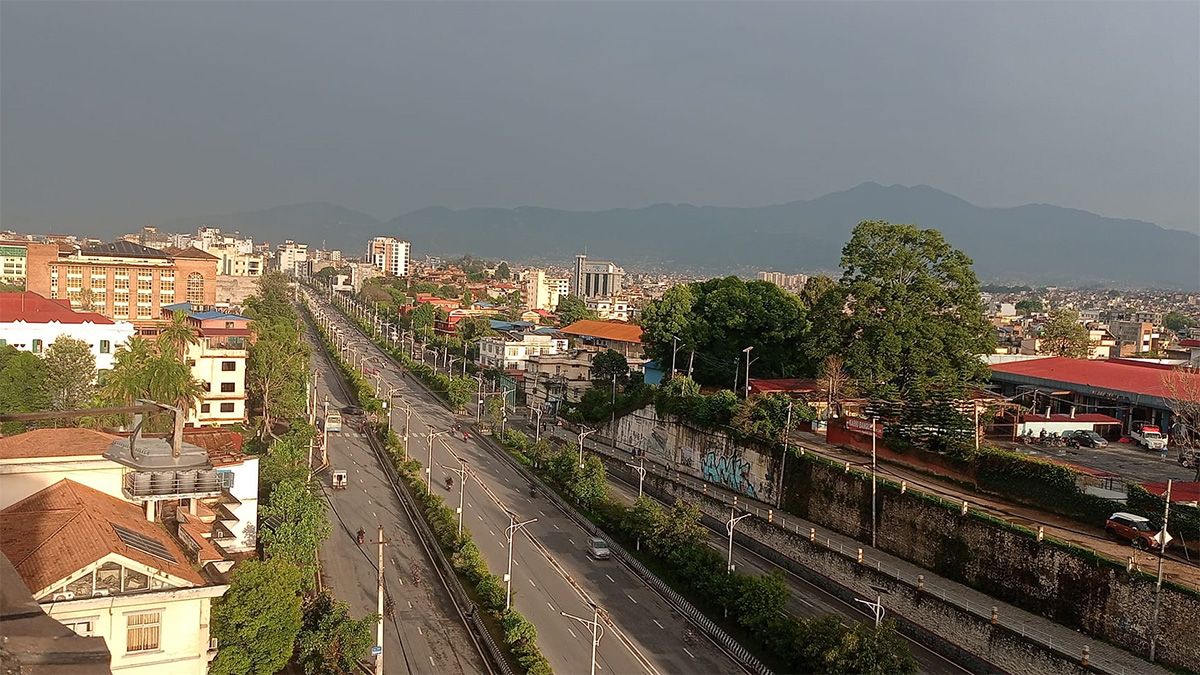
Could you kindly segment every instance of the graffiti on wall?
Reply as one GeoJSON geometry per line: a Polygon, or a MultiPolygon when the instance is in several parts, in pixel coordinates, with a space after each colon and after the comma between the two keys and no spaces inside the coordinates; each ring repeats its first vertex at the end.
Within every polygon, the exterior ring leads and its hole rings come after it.
{"type": "Polygon", "coordinates": [[[731,488],[751,497],[757,497],[757,492],[753,484],[752,473],[752,465],[740,457],[732,455],[719,455],[711,451],[704,454],[701,460],[701,469],[704,480],[731,488]]]}

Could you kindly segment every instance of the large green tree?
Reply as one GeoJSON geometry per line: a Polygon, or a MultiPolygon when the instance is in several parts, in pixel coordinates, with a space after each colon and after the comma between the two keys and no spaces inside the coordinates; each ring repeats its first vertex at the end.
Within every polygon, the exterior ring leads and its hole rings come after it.
{"type": "Polygon", "coordinates": [[[602,384],[611,382],[615,376],[618,384],[623,386],[629,375],[629,366],[626,358],[620,353],[611,349],[595,355],[592,360],[590,372],[592,380],[602,384]]]}
{"type": "Polygon", "coordinates": [[[264,562],[248,560],[234,568],[229,590],[213,604],[211,636],[218,640],[219,650],[209,669],[209,675],[271,675],[280,671],[292,657],[296,638],[302,627],[301,589],[302,571],[286,560],[275,559],[264,562]]]}
{"type": "Polygon", "coordinates": [[[308,675],[341,675],[356,672],[361,660],[367,658],[374,643],[374,631],[379,615],[369,615],[357,620],[349,615],[349,606],[345,601],[334,600],[327,590],[316,596],[304,609],[302,628],[296,640],[296,659],[308,675]]]}
{"type": "Polygon", "coordinates": [[[587,309],[585,301],[577,295],[572,294],[564,297],[560,300],[556,308],[559,320],[561,326],[567,326],[581,320],[595,320],[599,318],[597,313],[587,309]]]}
{"type": "Polygon", "coordinates": [[[1043,325],[1040,337],[1040,352],[1057,356],[1082,359],[1088,357],[1090,351],[1089,330],[1079,321],[1079,313],[1073,310],[1065,309],[1052,313],[1050,319],[1043,325]]]}
{"type": "Polygon", "coordinates": [[[1177,311],[1170,311],[1163,318],[1164,326],[1171,331],[1178,332],[1188,328],[1193,328],[1200,324],[1195,318],[1177,311]]]}
{"type": "Polygon", "coordinates": [[[813,308],[827,292],[833,291],[837,286],[837,282],[828,276],[822,275],[814,275],[807,280],[799,295],[802,304],[809,309],[813,308]]]}
{"type": "Polygon", "coordinates": [[[510,269],[507,262],[502,262],[496,267],[495,278],[499,280],[506,280],[510,279],[511,275],[510,269]]]}
{"type": "Polygon", "coordinates": [[[312,494],[305,482],[289,480],[276,485],[267,504],[260,509],[259,516],[264,525],[261,537],[267,557],[283,559],[300,568],[304,572],[303,587],[310,588],[317,566],[317,552],[322,542],[331,534],[332,528],[324,513],[324,506],[321,500],[312,494]]]}
{"type": "Polygon", "coordinates": [[[980,356],[994,351],[994,329],[984,318],[979,289],[970,258],[948,244],[938,231],[877,221],[859,223],[841,255],[843,274],[837,291],[824,294],[813,311],[813,330],[808,343],[810,354],[821,361],[830,354],[843,354],[847,371],[869,395],[895,401],[935,394],[940,397],[958,395],[966,386],[985,382],[989,371],[980,356]]]}
{"type": "Polygon", "coordinates": [[[284,318],[255,320],[251,325],[256,338],[247,351],[246,385],[251,405],[259,411],[263,418],[261,437],[265,438],[269,433],[275,420],[296,417],[305,410],[310,349],[301,339],[294,323],[284,318]]]}
{"type": "MultiPolygon", "coordinates": [[[[20,351],[8,344],[0,348],[0,410],[11,413],[34,412],[49,408],[49,401],[44,383],[45,375],[45,364],[41,358],[27,351],[20,351]]],[[[27,424],[20,422],[5,422],[0,428],[0,432],[6,435],[19,433],[27,429],[27,424]]]]}
{"type": "Polygon", "coordinates": [[[467,343],[471,343],[483,337],[495,334],[495,331],[491,327],[491,319],[485,316],[477,316],[466,316],[458,322],[455,327],[456,331],[461,339],[467,343]]]}
{"type": "Polygon", "coordinates": [[[805,311],[798,297],[769,282],[744,280],[732,276],[670,288],[660,300],[652,301],[643,312],[641,322],[647,355],[669,369],[676,344],[680,371],[689,362],[692,350],[696,352],[694,379],[703,384],[733,387],[737,376],[739,388],[745,373],[745,348],[752,347],[751,377],[793,377],[806,370],[806,359],[800,345],[808,324],[805,311]]]}
{"type": "Polygon", "coordinates": [[[43,384],[48,404],[53,410],[68,410],[84,408],[89,405],[95,392],[96,360],[88,343],[61,334],[45,352],[45,373],[43,384]]]}
{"type": "Polygon", "coordinates": [[[1043,311],[1043,302],[1040,298],[1034,297],[1019,300],[1014,307],[1019,313],[1026,316],[1043,311]]]}

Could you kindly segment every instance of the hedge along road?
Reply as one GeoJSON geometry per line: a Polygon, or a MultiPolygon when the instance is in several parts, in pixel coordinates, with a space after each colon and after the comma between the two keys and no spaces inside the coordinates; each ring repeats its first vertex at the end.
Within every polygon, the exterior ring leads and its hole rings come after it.
{"type": "MultiPolygon", "coordinates": [[[[447,593],[440,587],[415,531],[365,438],[346,425],[341,432],[329,433],[329,467],[348,471],[347,489],[332,490],[329,470],[319,476],[333,533],[321,546],[322,576],[336,598],[349,602],[356,617],[377,612],[377,556],[378,526],[383,524],[385,541],[385,588],[395,604],[396,622],[385,618],[384,643],[385,670],[389,673],[477,673],[490,671],[447,593]],[[422,585],[413,586],[410,570],[413,562],[424,569],[422,585]],[[366,543],[359,547],[355,540],[358,527],[366,529],[366,543]]],[[[321,372],[318,382],[318,402],[328,399],[331,411],[349,405],[337,380],[339,375],[316,340],[310,340],[321,372]]]]}
{"type": "MultiPolygon", "coordinates": [[[[451,474],[441,466],[458,467],[461,456],[481,485],[472,480],[466,490],[464,521],[493,573],[504,574],[507,561],[506,529],[510,522],[505,509],[515,512],[519,520],[538,519],[516,535],[513,548],[513,606],[535,624],[539,633],[539,646],[558,673],[588,672],[590,665],[591,635],[587,627],[559,614],[565,612],[591,620],[590,598],[607,613],[608,621],[597,654],[597,673],[738,673],[742,668],[710,642],[684,645],[682,637],[687,625],[652,589],[614,560],[594,561],[585,555],[588,533],[542,498],[529,498],[527,483],[507,462],[494,455],[503,451],[477,439],[442,435],[433,443],[433,491],[442,493],[452,508],[457,506],[458,480],[454,492],[444,491],[445,478],[451,474]]],[[[458,421],[434,396],[412,378],[401,378],[394,369],[379,369],[385,388],[395,388],[412,409],[409,445],[410,456],[426,464],[429,460],[428,432],[449,430],[458,421]]],[[[326,305],[321,309],[346,331],[359,330],[326,305]]],[[[404,416],[396,414],[391,422],[402,436],[404,416]]],[[[373,355],[383,355],[372,343],[367,351],[373,355]]]]}

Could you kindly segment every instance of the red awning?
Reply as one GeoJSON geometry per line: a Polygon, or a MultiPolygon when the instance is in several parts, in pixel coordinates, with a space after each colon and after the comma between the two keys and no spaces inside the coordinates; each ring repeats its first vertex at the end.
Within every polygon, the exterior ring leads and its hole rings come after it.
{"type": "MultiPolygon", "coordinates": [[[[1171,502],[1193,502],[1200,501],[1200,482],[1173,482],[1171,488],[1171,502]]],[[[1152,494],[1161,497],[1165,496],[1167,484],[1164,482],[1149,482],[1140,484],[1140,486],[1152,494]]]]}

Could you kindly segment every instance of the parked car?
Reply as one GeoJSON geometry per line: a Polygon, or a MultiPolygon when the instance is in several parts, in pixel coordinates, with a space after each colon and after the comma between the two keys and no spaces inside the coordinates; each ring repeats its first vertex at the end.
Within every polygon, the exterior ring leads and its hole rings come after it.
{"type": "Polygon", "coordinates": [[[1158,529],[1153,526],[1147,518],[1133,514],[1122,512],[1112,513],[1106,523],[1105,530],[1113,538],[1127,541],[1136,549],[1157,549],[1159,545],[1156,537],[1159,533],[1158,529]]]}
{"type": "Polygon", "coordinates": [[[1107,440],[1094,431],[1090,430],[1075,430],[1070,437],[1071,441],[1081,447],[1096,448],[1106,448],[1109,444],[1107,440]]]}
{"type": "Polygon", "coordinates": [[[594,537],[590,539],[587,551],[589,556],[597,560],[610,558],[610,551],[606,541],[598,537],[594,537]]]}
{"type": "Polygon", "coordinates": [[[364,414],[364,410],[358,406],[351,405],[346,407],[342,408],[343,415],[348,416],[361,416],[364,414]]]}

